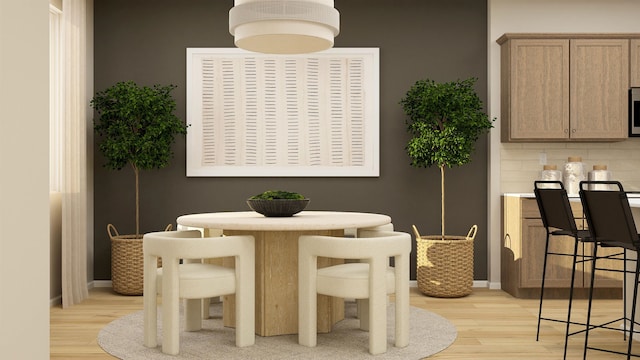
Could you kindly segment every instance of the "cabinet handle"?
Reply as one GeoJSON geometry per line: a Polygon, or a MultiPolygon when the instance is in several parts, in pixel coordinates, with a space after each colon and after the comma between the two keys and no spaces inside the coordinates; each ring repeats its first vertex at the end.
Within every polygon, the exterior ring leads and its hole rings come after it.
{"type": "Polygon", "coordinates": [[[568,132],[568,129],[564,129],[564,133],[567,134],[568,134],[569,130],[568,132]]]}
{"type": "Polygon", "coordinates": [[[572,133],[575,133],[576,131],[576,129],[572,129],[572,133]]]}

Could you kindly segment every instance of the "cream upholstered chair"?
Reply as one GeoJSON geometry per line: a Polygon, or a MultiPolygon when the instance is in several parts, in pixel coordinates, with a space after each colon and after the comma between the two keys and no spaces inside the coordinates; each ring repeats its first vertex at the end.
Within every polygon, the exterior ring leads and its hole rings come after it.
{"type": "Polygon", "coordinates": [[[201,236],[206,237],[216,237],[223,236],[223,232],[222,229],[208,229],[199,227],[195,227],[178,224],[177,225],[177,230],[198,230],[201,234],[201,236]]]}
{"type": "MultiPolygon", "coordinates": [[[[360,321],[360,329],[368,331],[369,329],[368,318],[367,314],[368,310],[368,304],[367,299],[356,299],[357,307],[357,316],[360,321]]],[[[374,231],[394,231],[394,226],[392,222],[387,224],[377,226],[364,228],[360,228],[356,230],[356,237],[363,237],[363,233],[365,234],[374,231]]],[[[353,262],[359,262],[358,260],[353,262]]]]}
{"type": "Polygon", "coordinates": [[[299,285],[299,343],[304,346],[315,347],[317,342],[317,294],[346,298],[369,299],[359,304],[368,310],[362,312],[361,325],[368,324],[369,334],[369,353],[374,354],[386,353],[387,345],[387,294],[395,293],[395,347],[404,347],[408,345],[409,339],[409,256],[411,249],[411,236],[407,233],[370,230],[361,230],[358,238],[347,238],[326,236],[304,235],[299,238],[299,285]],[[357,259],[361,262],[336,265],[317,269],[317,256],[334,258],[357,259]],[[389,267],[389,258],[395,258],[395,267],[389,267]]]}
{"type": "MultiPolygon", "coordinates": [[[[223,231],[220,229],[207,229],[199,227],[188,226],[179,224],[178,223],[176,228],[178,231],[191,230],[196,230],[200,232],[202,237],[216,237],[223,236],[223,231]]],[[[211,302],[217,303],[221,303],[220,297],[210,298],[202,299],[202,318],[207,320],[210,316],[209,310],[211,302]]],[[[216,264],[221,266],[223,262],[221,258],[215,259],[206,262],[216,264]]]]}
{"type": "Polygon", "coordinates": [[[392,223],[371,227],[363,228],[350,228],[344,229],[344,233],[345,237],[358,237],[359,232],[364,231],[372,230],[383,231],[394,231],[394,227],[392,223]]]}
{"type": "Polygon", "coordinates": [[[250,236],[235,236],[203,238],[198,230],[185,231],[146,233],[143,239],[144,267],[144,343],[148,348],[157,346],[157,294],[162,295],[162,317],[163,327],[162,352],[174,355],[179,353],[179,299],[185,299],[184,314],[186,331],[196,331],[202,328],[201,299],[230,294],[235,294],[236,336],[236,346],[240,347],[253,345],[255,341],[255,255],[254,237],[250,236]],[[213,258],[235,256],[235,269],[201,262],[188,262],[192,259],[213,258]],[[162,257],[162,268],[157,268],[157,257],[162,257]]]}

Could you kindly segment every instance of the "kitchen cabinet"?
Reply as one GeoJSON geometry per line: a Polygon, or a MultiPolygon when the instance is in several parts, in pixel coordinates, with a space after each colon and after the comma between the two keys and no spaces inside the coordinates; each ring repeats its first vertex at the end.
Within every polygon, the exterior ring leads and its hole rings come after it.
{"type": "Polygon", "coordinates": [[[640,39],[632,39],[630,42],[630,87],[640,87],[640,39]]]}
{"type": "MultiPolygon", "coordinates": [[[[546,232],[534,197],[503,196],[503,228],[501,252],[501,281],[502,289],[515,297],[524,298],[538,298],[541,284],[544,259],[546,232]]],[[[572,258],[563,256],[548,256],[545,290],[546,297],[566,297],[571,284],[572,258]]],[[[621,297],[622,273],[598,272],[595,284],[597,297],[621,297]]],[[[574,286],[576,296],[585,297],[590,286],[591,262],[577,264],[576,271],[576,278],[574,286]]],[[[574,241],[572,237],[555,237],[550,240],[550,252],[572,253],[574,241]]],[[[580,202],[576,201],[571,203],[577,227],[582,230],[586,225],[580,202]]],[[[615,260],[598,260],[598,267],[622,269],[622,262],[615,260]]],[[[593,248],[591,244],[580,242],[577,255],[592,254],[593,248]]],[[[617,249],[599,250],[600,255],[615,253],[617,249]]]]}
{"type": "Polygon", "coordinates": [[[569,41],[564,39],[512,39],[501,46],[501,88],[502,136],[503,140],[546,139],[566,139],[569,134],[565,132],[569,127],[569,41]]]}
{"type": "Polygon", "coordinates": [[[575,139],[626,139],[628,135],[628,100],[629,78],[629,40],[623,39],[571,39],[570,46],[570,138],[575,139]]]}
{"type": "Polygon", "coordinates": [[[502,142],[535,141],[618,141],[626,139],[628,134],[628,97],[630,62],[629,48],[630,40],[626,38],[604,38],[600,36],[561,34],[506,34],[497,41],[501,46],[501,102],[502,142]]]}

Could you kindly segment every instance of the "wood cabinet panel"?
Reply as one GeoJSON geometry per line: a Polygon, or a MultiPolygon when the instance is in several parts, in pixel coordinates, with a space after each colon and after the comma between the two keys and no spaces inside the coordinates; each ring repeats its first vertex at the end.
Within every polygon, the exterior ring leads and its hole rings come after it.
{"type": "MultiPolygon", "coordinates": [[[[519,200],[521,204],[521,218],[541,218],[540,212],[535,198],[520,198],[519,200]]],[[[573,201],[569,203],[573,214],[576,219],[576,224],[578,229],[582,229],[583,223],[583,212],[581,203],[578,201],[573,201]]]]}
{"type": "Polygon", "coordinates": [[[569,116],[569,40],[517,39],[512,41],[510,47],[510,74],[511,82],[507,101],[510,105],[510,139],[541,138],[568,138],[569,116]]]}
{"type": "Polygon", "coordinates": [[[630,42],[630,87],[640,87],[640,39],[632,39],[630,42]]]}
{"type": "Polygon", "coordinates": [[[628,99],[629,77],[629,40],[619,39],[576,39],[570,41],[570,51],[571,55],[570,68],[571,120],[570,137],[577,139],[626,139],[628,134],[628,99]]]}
{"type": "Polygon", "coordinates": [[[602,34],[506,34],[497,40],[501,47],[501,137],[503,142],[536,141],[621,141],[628,137],[628,89],[631,83],[640,83],[640,54],[639,34],[625,34],[608,38],[602,34]]]}
{"type": "MultiPolygon", "coordinates": [[[[536,297],[541,285],[545,250],[546,230],[542,223],[535,198],[524,198],[505,196],[503,200],[503,233],[501,257],[502,289],[516,297],[536,297]]],[[[545,288],[565,290],[570,289],[573,259],[569,256],[553,256],[548,256],[547,272],[545,288]]],[[[622,285],[620,273],[598,271],[595,287],[602,288],[607,292],[612,288],[620,289],[622,285]]],[[[576,276],[574,288],[582,290],[585,295],[590,285],[591,262],[581,263],[576,266],[576,276]]],[[[553,236],[550,240],[550,252],[573,254],[575,242],[573,237],[553,236]]],[[[578,229],[585,229],[585,224],[582,208],[580,202],[572,201],[571,205],[578,229]]],[[[593,252],[592,244],[578,242],[578,254],[580,258],[583,254],[590,256],[593,252]]],[[[600,260],[597,266],[621,269],[623,264],[617,260],[600,260]]],[[[619,249],[600,249],[600,255],[619,251],[619,249]]]]}
{"type": "MultiPolygon", "coordinates": [[[[594,287],[599,288],[603,288],[622,287],[622,284],[624,276],[621,272],[597,270],[596,274],[594,287]]],[[[599,269],[604,268],[622,270],[623,268],[623,262],[617,259],[600,259],[596,262],[599,269]]],[[[585,288],[590,286],[590,279],[592,267],[592,262],[586,262],[584,266],[584,280],[583,285],[585,288]]],[[[606,248],[600,247],[598,250],[598,256],[601,257],[616,254],[622,251],[620,248],[606,248]]],[[[584,253],[592,257],[593,251],[593,244],[584,244],[584,253]]]]}
{"type": "MultiPolygon", "coordinates": [[[[546,232],[541,219],[523,219],[523,228],[522,239],[523,253],[530,255],[522,257],[521,287],[540,287],[542,279],[545,247],[546,232]]],[[[573,260],[570,256],[548,256],[547,270],[545,287],[569,287],[571,276],[573,260]]],[[[571,237],[565,236],[555,236],[550,239],[549,248],[550,252],[564,253],[573,254],[575,240],[571,237]]],[[[582,286],[582,270],[578,269],[575,276],[580,280],[580,286],[582,286]]]]}

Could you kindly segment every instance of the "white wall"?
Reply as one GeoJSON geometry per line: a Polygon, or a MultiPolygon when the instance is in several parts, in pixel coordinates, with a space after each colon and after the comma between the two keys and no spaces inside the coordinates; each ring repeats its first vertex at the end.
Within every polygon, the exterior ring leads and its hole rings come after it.
{"type": "Polygon", "coordinates": [[[48,106],[48,21],[49,17],[48,0],[31,0],[9,1],[1,0],[0,5],[0,350],[4,359],[49,359],[49,216],[48,135],[49,129],[48,106]]]}
{"type": "Polygon", "coordinates": [[[557,33],[640,33],[640,1],[634,0],[488,0],[489,27],[488,31],[489,75],[489,116],[497,118],[496,129],[492,130],[490,143],[489,236],[489,281],[493,284],[500,282],[500,238],[501,234],[500,195],[505,192],[532,192],[532,185],[541,169],[539,153],[546,152],[549,164],[554,163],[561,167],[569,155],[582,156],[585,163],[589,166],[600,163],[606,164],[612,172],[614,178],[623,182],[628,189],[640,189],[640,156],[640,138],[614,143],[581,143],[504,144],[500,142],[500,46],[494,41],[505,33],[527,32],[532,33],[552,32],[557,33]]]}

